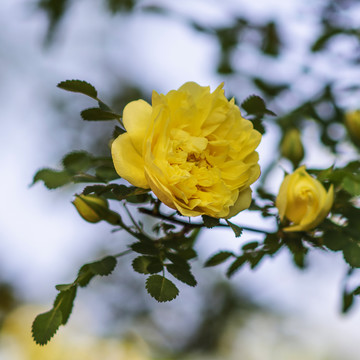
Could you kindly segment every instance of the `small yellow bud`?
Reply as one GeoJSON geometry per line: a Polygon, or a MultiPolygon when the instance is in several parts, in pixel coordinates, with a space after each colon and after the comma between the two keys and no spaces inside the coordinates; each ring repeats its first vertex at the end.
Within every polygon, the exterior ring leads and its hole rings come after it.
{"type": "Polygon", "coordinates": [[[360,110],[353,110],[355,111],[347,112],[345,115],[345,124],[349,135],[354,144],[360,147],[360,110]]]}
{"type": "Polygon", "coordinates": [[[286,132],[282,140],[280,147],[281,155],[286,158],[290,160],[294,166],[296,168],[304,156],[304,150],[302,142],[300,133],[298,129],[293,128],[287,131],[286,132]]]}
{"type": "Polygon", "coordinates": [[[103,213],[108,211],[109,207],[108,208],[108,203],[106,199],[99,197],[95,195],[76,195],[76,199],[72,202],[75,207],[82,218],[87,221],[92,223],[96,223],[103,220],[103,213]]]}

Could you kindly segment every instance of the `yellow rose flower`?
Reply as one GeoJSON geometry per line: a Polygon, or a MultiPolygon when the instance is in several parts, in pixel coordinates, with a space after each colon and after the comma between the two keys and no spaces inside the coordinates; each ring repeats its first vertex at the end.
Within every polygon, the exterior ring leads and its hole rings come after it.
{"type": "Polygon", "coordinates": [[[203,87],[193,82],[187,82],[177,90],[171,91],[165,95],[152,92],[152,105],[142,100],[133,101],[124,108],[123,122],[127,132],[119,136],[112,144],[112,156],[117,173],[132,184],[142,188],[150,188],[163,203],[186,216],[206,215],[218,218],[229,218],[249,207],[251,200],[251,192],[250,185],[256,181],[260,174],[256,149],[261,139],[261,134],[254,129],[251,122],[241,117],[240,111],[232,99],[227,101],[221,84],[212,94],[209,87],[203,87]]]}
{"type": "Polygon", "coordinates": [[[333,186],[332,184],[327,192],[321,183],[316,179],[310,176],[305,169],[305,165],[297,169],[292,174],[286,175],[280,187],[276,202],[276,206],[278,209],[281,222],[285,218],[292,222],[291,226],[285,227],[283,231],[306,231],[314,228],[322,222],[329,212],[333,204],[334,196],[333,186]]]}
{"type": "Polygon", "coordinates": [[[356,145],[360,146],[360,110],[354,110],[356,111],[347,112],[345,115],[345,122],[349,135],[351,139],[356,145]]]}

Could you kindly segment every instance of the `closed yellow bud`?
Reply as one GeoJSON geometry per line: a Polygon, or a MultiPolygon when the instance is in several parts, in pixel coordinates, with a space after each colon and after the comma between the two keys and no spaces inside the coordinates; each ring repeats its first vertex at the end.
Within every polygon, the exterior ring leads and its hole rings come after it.
{"type": "Polygon", "coordinates": [[[101,216],[109,210],[107,199],[102,198],[95,195],[76,195],[76,199],[72,202],[75,207],[82,218],[87,221],[92,223],[96,223],[100,221],[105,217],[101,216]]]}
{"type": "Polygon", "coordinates": [[[360,110],[354,110],[356,111],[347,112],[345,115],[345,122],[348,132],[349,136],[355,145],[360,146],[360,110]]]}
{"type": "Polygon", "coordinates": [[[304,156],[304,150],[299,130],[294,128],[287,131],[284,136],[281,143],[280,149],[282,157],[289,159],[293,164],[296,168],[304,156]]]}
{"type": "Polygon", "coordinates": [[[319,181],[308,174],[305,169],[305,165],[297,169],[292,174],[286,175],[280,187],[276,202],[276,206],[278,209],[281,222],[286,218],[291,222],[290,226],[284,228],[283,230],[288,232],[299,231],[307,231],[313,229],[323,221],[331,209],[334,199],[333,185],[331,185],[327,193],[324,187],[319,181]]]}

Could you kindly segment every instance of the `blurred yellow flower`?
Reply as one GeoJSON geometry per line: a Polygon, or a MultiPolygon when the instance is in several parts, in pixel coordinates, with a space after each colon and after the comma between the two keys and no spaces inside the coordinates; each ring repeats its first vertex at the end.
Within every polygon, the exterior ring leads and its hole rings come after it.
{"type": "Polygon", "coordinates": [[[280,187],[276,202],[276,206],[279,212],[280,220],[288,219],[292,224],[282,230],[287,231],[306,231],[314,228],[322,222],[329,212],[333,204],[334,196],[333,186],[332,184],[327,192],[321,183],[316,179],[310,176],[305,169],[305,165],[297,169],[292,174],[286,175],[280,187]]]}
{"type": "Polygon", "coordinates": [[[123,122],[127,132],[119,136],[112,144],[112,155],[116,171],[122,177],[134,185],[143,188],[150,188],[163,203],[186,216],[206,215],[218,218],[229,218],[249,207],[251,200],[251,192],[250,185],[256,181],[260,174],[256,149],[261,139],[261,134],[253,128],[252,123],[241,116],[239,108],[235,104],[233,99],[227,101],[221,84],[212,94],[209,87],[203,87],[193,82],[187,82],[177,90],[171,91],[165,95],[152,92],[152,105],[142,100],[133,101],[126,106],[123,113],[123,122]]]}
{"type": "Polygon", "coordinates": [[[31,324],[35,316],[39,311],[38,307],[28,305],[20,307],[10,314],[5,321],[1,329],[0,336],[0,359],[5,360],[85,360],[97,360],[101,359],[112,360],[148,360],[149,356],[147,354],[148,350],[144,343],[140,341],[136,342],[122,341],[117,339],[96,337],[89,334],[85,334],[78,329],[75,331],[68,325],[65,331],[60,331],[46,346],[40,346],[35,343],[31,336],[31,324]]]}
{"type": "Polygon", "coordinates": [[[360,146],[360,110],[353,110],[355,111],[347,112],[345,115],[345,123],[350,137],[355,144],[360,146]]]}

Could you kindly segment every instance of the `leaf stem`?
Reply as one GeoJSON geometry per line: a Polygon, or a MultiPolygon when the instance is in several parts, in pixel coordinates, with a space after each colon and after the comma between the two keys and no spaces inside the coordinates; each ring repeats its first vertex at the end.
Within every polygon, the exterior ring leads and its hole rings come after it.
{"type": "MultiPolygon", "coordinates": [[[[139,212],[157,218],[168,221],[175,224],[189,227],[194,228],[200,228],[204,227],[204,223],[190,223],[168,216],[163,214],[159,212],[154,213],[152,210],[144,208],[138,208],[139,212]]],[[[244,230],[260,233],[267,234],[271,234],[271,232],[262,229],[245,226],[235,224],[244,230]]],[[[215,227],[230,227],[226,224],[220,223],[214,226],[215,227]]]]}

